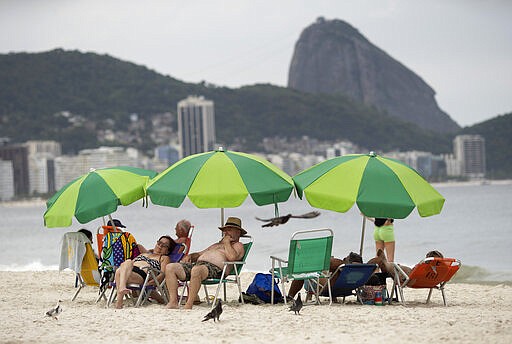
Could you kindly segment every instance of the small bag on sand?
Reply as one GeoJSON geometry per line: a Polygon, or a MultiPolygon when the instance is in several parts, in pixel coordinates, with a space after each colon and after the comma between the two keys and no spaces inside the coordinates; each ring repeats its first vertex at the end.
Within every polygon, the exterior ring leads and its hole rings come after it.
{"type": "Polygon", "coordinates": [[[381,292],[382,298],[383,299],[385,299],[387,294],[386,285],[365,285],[360,289],[362,290],[361,297],[364,304],[374,304],[375,296],[376,292],[381,292]]]}
{"type": "MultiPolygon", "coordinates": [[[[256,295],[258,298],[266,303],[271,303],[272,279],[272,275],[270,274],[257,273],[254,278],[252,282],[247,289],[246,294],[251,295],[256,295]]],[[[278,286],[278,282],[276,280],[274,283],[274,303],[283,302],[283,298],[280,290],[278,286]]]]}

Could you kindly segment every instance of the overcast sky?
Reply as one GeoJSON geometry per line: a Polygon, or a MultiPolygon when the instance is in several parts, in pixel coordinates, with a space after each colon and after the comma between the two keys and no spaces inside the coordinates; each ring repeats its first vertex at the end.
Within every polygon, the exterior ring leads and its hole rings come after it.
{"type": "Polygon", "coordinates": [[[506,0],[372,0],[309,0],[238,0],[226,1],[206,0],[202,1],[188,0],[125,0],[119,1],[95,0],[0,0],[0,53],[19,52],[40,52],[59,48],[104,54],[145,66],[158,72],[188,82],[206,81],[221,86],[236,87],[258,83],[269,83],[281,86],[287,86],[288,71],[295,44],[304,28],[310,25],[319,17],[344,20],[359,30],[367,39],[420,76],[437,92],[436,99],[440,107],[463,127],[512,111],[512,1],[506,0]]]}

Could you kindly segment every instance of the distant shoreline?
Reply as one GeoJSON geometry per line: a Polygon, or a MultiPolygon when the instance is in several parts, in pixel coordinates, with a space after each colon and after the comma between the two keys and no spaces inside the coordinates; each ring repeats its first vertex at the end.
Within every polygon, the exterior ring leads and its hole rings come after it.
{"type": "MultiPolygon", "coordinates": [[[[512,179],[498,180],[485,180],[487,179],[479,181],[467,181],[445,182],[431,183],[432,186],[437,187],[443,187],[466,186],[491,185],[512,185],[512,179]]],[[[46,205],[46,200],[39,198],[32,198],[28,199],[11,201],[0,201],[0,206],[13,207],[25,207],[46,205]]]]}
{"type": "Polygon", "coordinates": [[[490,180],[484,179],[484,180],[462,181],[450,182],[452,181],[446,182],[431,183],[432,186],[437,187],[441,187],[462,186],[468,186],[489,185],[511,185],[512,183],[512,179],[496,180],[490,180]]]}

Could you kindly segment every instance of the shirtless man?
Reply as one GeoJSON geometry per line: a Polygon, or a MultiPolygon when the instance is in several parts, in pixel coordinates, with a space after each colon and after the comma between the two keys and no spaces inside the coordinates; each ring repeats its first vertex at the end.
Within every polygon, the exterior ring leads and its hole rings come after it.
{"type": "Polygon", "coordinates": [[[234,217],[229,217],[224,226],[219,228],[223,233],[223,237],[219,242],[212,245],[200,252],[190,254],[182,259],[182,263],[172,263],[167,265],[165,272],[165,278],[169,296],[169,302],[166,307],[174,309],[179,308],[178,301],[178,293],[179,281],[189,280],[189,294],[184,309],[192,309],[193,303],[197,296],[203,280],[210,278],[220,278],[225,261],[236,261],[241,259],[244,254],[244,249],[243,244],[239,242],[239,237],[248,233],[241,227],[241,219],[234,217]]]}

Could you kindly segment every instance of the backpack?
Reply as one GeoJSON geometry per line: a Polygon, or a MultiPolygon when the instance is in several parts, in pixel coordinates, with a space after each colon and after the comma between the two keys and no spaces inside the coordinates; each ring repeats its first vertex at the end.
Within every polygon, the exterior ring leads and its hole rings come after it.
{"type": "MultiPolygon", "coordinates": [[[[270,274],[257,273],[254,278],[252,282],[247,289],[246,294],[256,295],[258,298],[266,303],[270,303],[271,301],[272,279],[272,275],[270,274]]],[[[280,290],[278,286],[278,281],[274,281],[274,303],[283,302],[283,297],[280,290]]]]}

